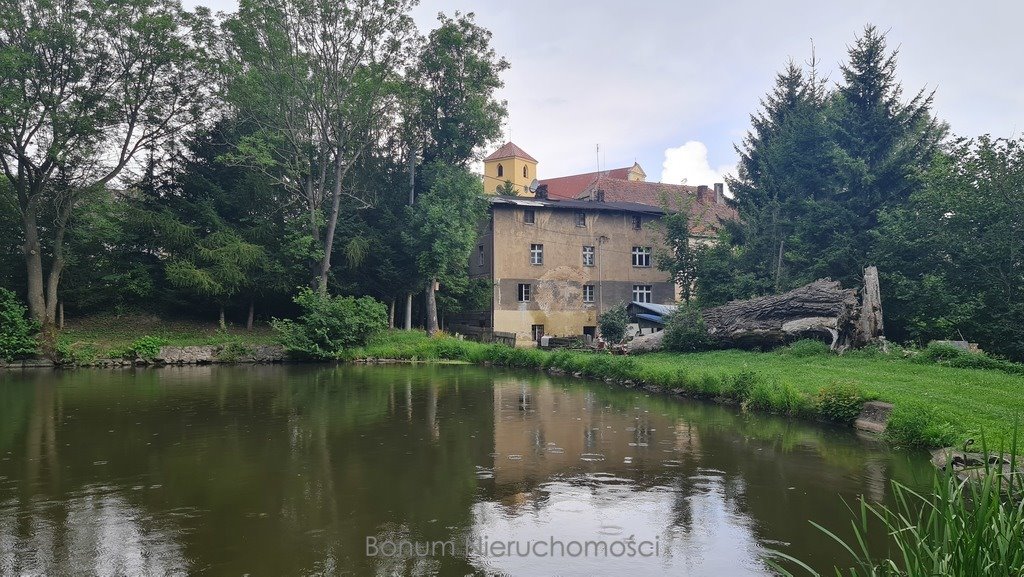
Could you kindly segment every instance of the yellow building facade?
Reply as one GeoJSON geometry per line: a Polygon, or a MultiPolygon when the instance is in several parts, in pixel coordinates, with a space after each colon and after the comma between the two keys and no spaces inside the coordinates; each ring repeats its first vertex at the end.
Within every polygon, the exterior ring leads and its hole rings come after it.
{"type": "Polygon", "coordinates": [[[609,203],[593,201],[551,201],[494,195],[490,200],[490,218],[478,241],[477,251],[470,263],[470,277],[489,279],[493,289],[492,307],[477,317],[477,325],[499,331],[516,333],[519,346],[532,346],[543,336],[596,336],[598,316],[614,305],[633,301],[667,304],[675,303],[675,287],[668,275],[655,266],[654,253],[663,246],[663,236],[646,224],[664,214],[659,208],[631,203],[609,203]]]}
{"type": "Polygon", "coordinates": [[[486,194],[497,194],[499,188],[507,182],[512,184],[517,196],[533,196],[529,186],[537,177],[537,161],[516,145],[509,142],[484,159],[484,189],[486,194]]]}

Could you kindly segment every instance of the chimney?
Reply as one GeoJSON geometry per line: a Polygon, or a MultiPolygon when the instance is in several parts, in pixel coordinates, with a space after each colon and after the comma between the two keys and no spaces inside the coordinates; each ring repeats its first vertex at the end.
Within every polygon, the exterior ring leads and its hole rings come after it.
{"type": "Polygon", "coordinates": [[[548,199],[548,184],[542,184],[537,187],[535,194],[535,198],[540,199],[548,199]]]}
{"type": "Polygon", "coordinates": [[[715,200],[716,204],[725,205],[724,187],[724,183],[715,183],[714,186],[715,196],[715,200]]]}
{"type": "Polygon", "coordinates": [[[710,191],[709,187],[705,185],[699,185],[697,188],[697,197],[698,203],[705,203],[709,201],[710,191]]]}

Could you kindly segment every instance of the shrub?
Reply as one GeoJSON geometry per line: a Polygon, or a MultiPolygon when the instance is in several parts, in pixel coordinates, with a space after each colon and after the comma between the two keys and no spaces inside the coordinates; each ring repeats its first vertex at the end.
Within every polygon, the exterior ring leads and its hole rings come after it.
{"type": "Polygon", "coordinates": [[[152,359],[158,355],[161,347],[167,344],[166,340],[160,337],[148,336],[143,336],[133,342],[130,347],[129,351],[135,356],[145,359],[152,359]]]}
{"type": "Polygon", "coordinates": [[[914,360],[921,363],[941,363],[950,361],[964,356],[970,353],[954,346],[941,343],[931,343],[922,351],[916,356],[914,360]]]}
{"type": "Polygon", "coordinates": [[[897,405],[892,412],[885,433],[886,438],[895,444],[905,446],[942,447],[954,445],[962,438],[962,427],[950,420],[948,416],[942,415],[935,409],[920,407],[908,407],[904,405],[897,405]]]}
{"type": "Polygon", "coordinates": [[[794,342],[789,345],[778,350],[778,353],[795,357],[805,357],[822,356],[831,354],[830,347],[823,342],[815,339],[802,339],[794,342]]]}
{"type": "Polygon", "coordinates": [[[1012,374],[1024,374],[1024,364],[1017,363],[989,356],[981,352],[970,352],[944,343],[931,343],[922,351],[912,358],[913,362],[921,364],[937,364],[959,368],[998,370],[1012,374]]]}
{"type": "Polygon", "coordinates": [[[668,317],[665,327],[663,346],[667,350],[683,352],[694,352],[711,349],[712,341],[707,332],[703,317],[698,307],[692,304],[681,304],[677,310],[668,317]]]}
{"type": "Polygon", "coordinates": [[[845,424],[851,424],[859,414],[866,399],[865,395],[856,386],[840,383],[834,383],[820,388],[814,399],[814,403],[819,415],[830,421],[845,424]]]}
{"type": "Polygon", "coordinates": [[[36,334],[38,330],[38,325],[28,317],[26,308],[14,293],[8,289],[0,288],[0,359],[8,361],[32,355],[36,353],[38,345],[36,334]]]}
{"type": "Polygon", "coordinates": [[[612,307],[600,316],[598,323],[602,337],[607,341],[611,343],[617,343],[622,341],[625,335],[629,323],[629,319],[624,302],[612,307]]]}
{"type": "Polygon", "coordinates": [[[291,355],[302,358],[323,359],[339,359],[345,348],[365,345],[372,336],[387,328],[387,305],[368,297],[323,296],[305,287],[294,299],[303,311],[296,320],[274,319],[272,323],[281,343],[291,355]]]}

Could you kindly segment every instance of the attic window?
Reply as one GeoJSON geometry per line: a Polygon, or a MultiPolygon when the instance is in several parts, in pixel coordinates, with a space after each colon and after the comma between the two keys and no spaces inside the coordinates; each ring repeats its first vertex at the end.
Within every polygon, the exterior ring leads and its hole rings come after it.
{"type": "Polygon", "coordinates": [[[503,175],[503,166],[500,164],[498,164],[497,169],[497,175],[498,177],[502,177],[503,175]]]}
{"type": "Polygon", "coordinates": [[[526,178],[528,177],[528,168],[529,167],[525,166],[523,168],[523,177],[526,178]]]}
{"type": "Polygon", "coordinates": [[[632,218],[632,226],[634,230],[640,230],[642,227],[642,218],[638,215],[634,215],[632,218]]]}
{"type": "Polygon", "coordinates": [[[525,209],[523,214],[524,224],[535,224],[535,211],[532,209],[525,209]]]}
{"type": "Polygon", "coordinates": [[[586,227],[586,213],[582,211],[576,211],[575,216],[575,225],[578,227],[586,227]]]}

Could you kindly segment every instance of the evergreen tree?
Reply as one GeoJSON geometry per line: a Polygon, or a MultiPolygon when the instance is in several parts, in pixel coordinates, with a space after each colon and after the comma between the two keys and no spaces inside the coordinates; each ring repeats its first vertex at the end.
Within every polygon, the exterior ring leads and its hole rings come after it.
{"type": "Polygon", "coordinates": [[[807,262],[818,254],[815,246],[808,246],[808,231],[800,229],[808,222],[808,213],[814,211],[816,204],[826,201],[835,186],[834,146],[830,139],[825,113],[826,95],[824,82],[818,78],[813,59],[807,72],[792,62],[777,76],[774,90],[761,101],[761,112],[751,117],[752,127],[741,147],[736,147],[740,157],[737,177],[729,182],[744,224],[743,234],[734,237],[744,242],[737,256],[741,268],[753,275],[754,283],[743,283],[756,292],[776,292],[807,281],[807,262]]]}

